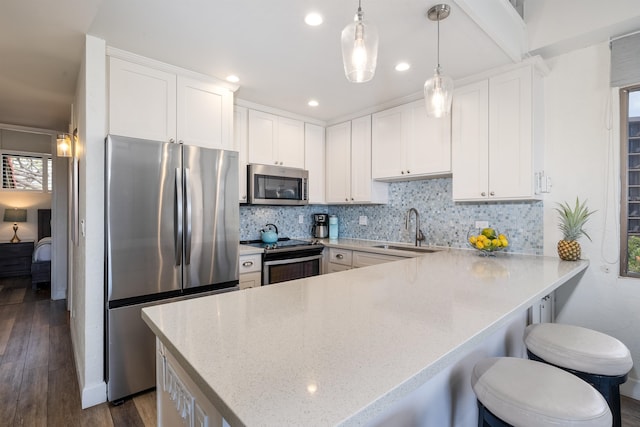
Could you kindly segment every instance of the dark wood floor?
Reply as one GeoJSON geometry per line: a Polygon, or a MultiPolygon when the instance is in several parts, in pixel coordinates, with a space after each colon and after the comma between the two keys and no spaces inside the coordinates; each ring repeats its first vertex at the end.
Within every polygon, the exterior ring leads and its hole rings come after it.
{"type": "MultiPolygon", "coordinates": [[[[119,427],[156,426],[155,392],[146,393],[127,400],[117,407],[107,403],[82,410],[71,344],[68,313],[66,309],[66,301],[50,301],[49,289],[31,290],[29,277],[0,279],[0,426],[114,426],[119,427]]],[[[640,427],[640,402],[622,396],[622,424],[626,427],[640,427]]]]}
{"type": "Polygon", "coordinates": [[[66,301],[51,301],[48,287],[32,291],[29,277],[0,279],[0,426],[156,426],[155,392],[147,393],[125,401],[122,405],[114,406],[106,403],[82,410],[70,336],[68,313],[66,309],[66,301]]]}

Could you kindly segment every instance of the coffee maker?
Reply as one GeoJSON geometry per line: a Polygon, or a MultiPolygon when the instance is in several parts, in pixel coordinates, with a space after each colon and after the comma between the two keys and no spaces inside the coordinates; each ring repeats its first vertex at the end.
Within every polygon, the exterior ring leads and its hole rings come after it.
{"type": "Polygon", "coordinates": [[[327,238],[329,234],[329,223],[327,214],[313,214],[313,225],[311,229],[312,236],[315,238],[327,238]]]}

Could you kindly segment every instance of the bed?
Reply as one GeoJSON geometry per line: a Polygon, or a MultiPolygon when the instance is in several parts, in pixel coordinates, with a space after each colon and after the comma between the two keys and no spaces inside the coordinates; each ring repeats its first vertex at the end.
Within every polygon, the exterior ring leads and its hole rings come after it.
{"type": "Polygon", "coordinates": [[[36,290],[39,283],[50,283],[51,279],[51,209],[38,209],[38,239],[35,245],[31,265],[31,272],[32,288],[36,290]]]}

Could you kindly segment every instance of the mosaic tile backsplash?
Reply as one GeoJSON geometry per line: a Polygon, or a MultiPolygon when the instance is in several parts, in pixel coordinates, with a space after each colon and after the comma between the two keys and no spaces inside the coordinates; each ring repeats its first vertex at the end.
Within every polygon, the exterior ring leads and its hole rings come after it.
{"type": "Polygon", "coordinates": [[[267,222],[277,224],[281,236],[304,238],[309,238],[313,213],[326,213],[338,215],[339,221],[339,237],[413,243],[415,234],[415,217],[412,213],[409,229],[405,231],[405,217],[409,208],[416,208],[420,214],[421,228],[426,238],[422,245],[431,245],[455,247],[467,247],[467,234],[474,226],[476,221],[487,221],[490,226],[507,235],[510,242],[509,252],[525,253],[541,255],[543,251],[543,205],[542,201],[497,203],[453,203],[451,192],[451,178],[391,183],[389,190],[389,203],[385,205],[312,206],[298,207],[264,207],[244,206],[240,207],[241,240],[259,239],[261,230],[267,222]],[[359,225],[359,216],[366,216],[368,225],[359,225]],[[303,215],[304,224],[298,224],[299,215],[303,215]]]}

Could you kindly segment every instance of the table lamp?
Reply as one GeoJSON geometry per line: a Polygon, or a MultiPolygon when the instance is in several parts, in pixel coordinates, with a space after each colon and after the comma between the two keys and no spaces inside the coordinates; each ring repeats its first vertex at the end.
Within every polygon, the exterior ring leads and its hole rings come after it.
{"type": "Polygon", "coordinates": [[[27,222],[27,210],[25,209],[11,208],[13,209],[5,209],[4,214],[4,222],[13,222],[14,224],[13,226],[14,234],[13,238],[9,241],[12,243],[16,243],[21,242],[17,235],[18,226],[17,223],[20,222],[27,222]]]}

